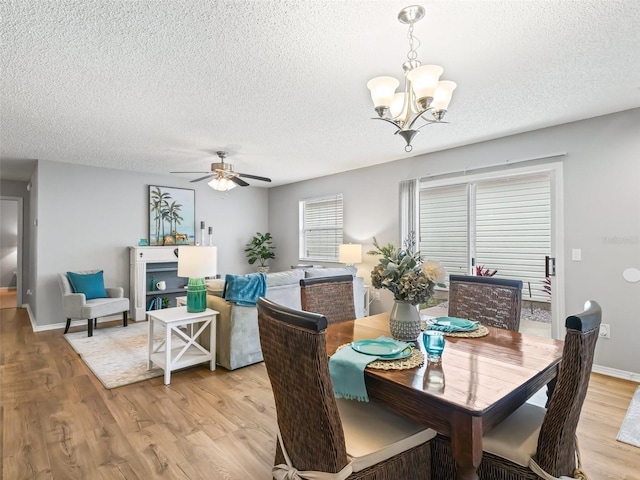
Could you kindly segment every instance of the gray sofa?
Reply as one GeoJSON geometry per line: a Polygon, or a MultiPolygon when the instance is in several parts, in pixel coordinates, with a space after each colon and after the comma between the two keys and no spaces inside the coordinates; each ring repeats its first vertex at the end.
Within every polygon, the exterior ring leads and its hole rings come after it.
{"type": "MultiPolygon", "coordinates": [[[[238,306],[221,298],[223,282],[219,281],[207,283],[207,307],[218,311],[216,326],[216,358],[217,364],[231,370],[259,362],[263,360],[259,337],[257,315],[257,308],[238,306]]],[[[282,305],[297,309],[301,309],[300,290],[299,280],[304,278],[332,276],[350,274],[355,276],[356,268],[321,268],[295,269],[267,274],[267,285],[266,298],[282,305]]],[[[364,316],[364,279],[360,277],[354,277],[354,300],[357,318],[364,316]]]]}

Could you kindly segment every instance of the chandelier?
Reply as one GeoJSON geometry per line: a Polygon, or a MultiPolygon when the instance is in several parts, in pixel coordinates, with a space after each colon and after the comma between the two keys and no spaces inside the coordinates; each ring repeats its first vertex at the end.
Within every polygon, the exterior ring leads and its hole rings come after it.
{"type": "Polygon", "coordinates": [[[422,19],[425,14],[425,8],[415,5],[403,8],[398,15],[398,19],[401,23],[409,25],[408,37],[409,45],[408,59],[403,65],[405,81],[405,88],[403,93],[394,93],[400,82],[395,78],[387,76],[373,78],[367,84],[378,116],[373,119],[386,121],[394,125],[397,129],[395,133],[403,137],[406,142],[405,151],[410,153],[413,149],[411,142],[424,126],[436,123],[449,123],[442,120],[447,110],[454,90],[457,86],[455,82],[438,80],[443,72],[443,68],[437,65],[422,65],[417,59],[417,49],[420,45],[419,41],[413,34],[414,23],[422,19]],[[431,112],[433,119],[423,118],[426,112],[431,112]],[[425,123],[416,127],[416,122],[421,118],[425,123]]]}

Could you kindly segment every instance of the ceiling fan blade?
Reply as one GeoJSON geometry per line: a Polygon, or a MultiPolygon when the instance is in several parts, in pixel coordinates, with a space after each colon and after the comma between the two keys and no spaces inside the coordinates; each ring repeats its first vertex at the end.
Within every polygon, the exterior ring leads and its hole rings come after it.
{"type": "Polygon", "coordinates": [[[198,171],[172,171],[168,173],[177,174],[203,174],[208,173],[210,172],[198,171]]]}
{"type": "MultiPolygon", "coordinates": [[[[208,179],[215,176],[215,174],[210,174],[205,176],[204,176],[190,181],[189,183],[199,182],[200,181],[208,179]]],[[[204,173],[202,172],[197,172],[200,173],[204,173]]]]}
{"type": "Polygon", "coordinates": [[[231,176],[233,177],[227,177],[236,184],[244,187],[249,186],[249,184],[236,176],[231,176]]]}
{"type": "Polygon", "coordinates": [[[258,180],[267,182],[271,182],[271,179],[270,179],[266,177],[257,176],[248,174],[238,173],[237,175],[241,177],[243,177],[258,180]]]}

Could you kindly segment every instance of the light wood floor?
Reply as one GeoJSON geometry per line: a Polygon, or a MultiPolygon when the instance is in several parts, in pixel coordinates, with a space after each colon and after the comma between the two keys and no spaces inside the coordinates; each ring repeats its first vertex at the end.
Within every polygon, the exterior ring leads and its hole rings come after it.
{"type": "Polygon", "coordinates": [[[0,308],[13,308],[17,307],[17,294],[15,289],[0,288],[0,308]]]}
{"type": "MultiPolygon", "coordinates": [[[[192,368],[172,375],[171,385],[165,387],[160,378],[106,391],[63,338],[61,330],[33,333],[25,309],[2,309],[0,315],[0,477],[7,480],[38,479],[69,480],[122,479],[269,479],[275,443],[275,409],[264,365],[260,364],[229,372],[221,368],[211,373],[205,366],[192,368]]],[[[584,466],[591,479],[640,480],[640,449],[616,442],[615,438],[636,384],[593,374],[579,429],[584,466]]]]}

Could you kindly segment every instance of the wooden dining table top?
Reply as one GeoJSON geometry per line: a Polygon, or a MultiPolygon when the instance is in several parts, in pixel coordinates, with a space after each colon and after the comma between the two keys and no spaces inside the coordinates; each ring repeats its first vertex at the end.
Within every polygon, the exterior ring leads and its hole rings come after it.
{"type": "MultiPolygon", "coordinates": [[[[425,356],[423,366],[402,370],[385,370],[366,367],[365,380],[369,397],[451,438],[453,455],[458,463],[458,479],[477,479],[475,471],[482,457],[482,434],[495,426],[514,411],[535,393],[556,377],[562,354],[564,342],[547,338],[487,326],[489,332],[487,336],[475,338],[445,336],[445,346],[440,364],[427,363],[423,344],[418,340],[417,345],[425,356]],[[443,385],[432,385],[433,376],[444,379],[443,385]]],[[[328,325],[326,333],[327,354],[332,355],[338,347],[356,340],[373,339],[382,335],[389,336],[388,312],[345,322],[328,325]]]]}

